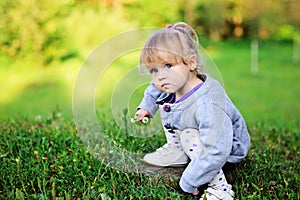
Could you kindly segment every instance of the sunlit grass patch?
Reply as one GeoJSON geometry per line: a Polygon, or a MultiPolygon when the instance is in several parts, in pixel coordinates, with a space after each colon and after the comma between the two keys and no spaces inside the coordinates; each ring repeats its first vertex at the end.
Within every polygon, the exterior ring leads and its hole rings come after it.
{"type": "MultiPolygon", "coordinates": [[[[39,199],[43,198],[84,199],[88,198],[97,199],[103,197],[115,199],[194,199],[189,195],[184,193],[179,189],[178,180],[174,179],[167,181],[161,177],[154,177],[139,173],[127,172],[108,166],[99,159],[93,157],[77,136],[76,126],[72,122],[66,119],[55,110],[48,118],[39,118],[32,120],[22,118],[14,119],[3,119],[0,128],[0,158],[1,162],[0,169],[0,198],[7,199],[39,199]]],[[[271,124],[259,123],[250,125],[252,144],[249,154],[243,162],[239,164],[232,182],[237,199],[298,199],[299,164],[299,124],[295,123],[289,124],[271,124]]],[[[153,137],[147,138],[130,137],[126,132],[120,131],[109,115],[100,115],[99,120],[103,121],[101,125],[112,144],[134,152],[149,152],[154,150],[165,142],[164,136],[159,134],[153,137]]]]}
{"type": "Polygon", "coordinates": [[[32,117],[39,115],[46,115],[58,106],[67,114],[71,117],[72,94],[75,80],[80,65],[79,61],[74,60],[60,65],[47,68],[43,68],[40,66],[33,66],[29,68],[23,65],[27,64],[18,62],[8,67],[0,67],[1,90],[0,97],[0,110],[4,116],[15,116],[20,115],[27,116],[32,115],[32,117]]]}

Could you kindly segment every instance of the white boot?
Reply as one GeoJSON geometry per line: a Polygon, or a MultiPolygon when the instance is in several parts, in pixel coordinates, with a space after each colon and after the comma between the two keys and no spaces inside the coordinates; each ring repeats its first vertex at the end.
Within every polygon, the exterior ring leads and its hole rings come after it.
{"type": "Polygon", "coordinates": [[[156,150],[155,152],[146,154],[143,159],[146,163],[157,166],[164,167],[170,166],[177,167],[186,165],[189,161],[189,159],[182,147],[179,138],[179,134],[178,136],[179,131],[175,131],[175,130],[170,131],[166,129],[164,129],[167,140],[167,143],[161,147],[156,150]]]}
{"type": "Polygon", "coordinates": [[[146,163],[153,165],[162,167],[166,167],[170,166],[177,167],[186,165],[188,162],[188,158],[184,151],[176,148],[170,144],[167,143],[155,151],[156,152],[146,154],[143,159],[146,163]]]}
{"type": "Polygon", "coordinates": [[[200,199],[201,200],[206,200],[204,199],[211,200],[233,200],[234,198],[234,193],[231,185],[227,183],[225,176],[222,170],[221,169],[218,173],[210,183],[209,182],[208,188],[205,193],[204,193],[200,199]]]}

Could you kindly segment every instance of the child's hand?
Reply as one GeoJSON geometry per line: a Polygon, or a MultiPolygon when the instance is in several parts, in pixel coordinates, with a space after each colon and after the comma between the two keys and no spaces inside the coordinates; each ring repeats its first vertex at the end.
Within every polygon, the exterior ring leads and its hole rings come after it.
{"type": "Polygon", "coordinates": [[[197,192],[192,193],[192,195],[197,196],[199,194],[199,190],[195,191],[197,192]]]}
{"type": "Polygon", "coordinates": [[[149,113],[148,111],[143,109],[139,109],[135,114],[134,118],[131,118],[131,122],[136,124],[139,125],[145,125],[147,126],[150,122],[149,113]]]}
{"type": "Polygon", "coordinates": [[[150,113],[146,110],[142,109],[139,109],[136,113],[134,119],[134,120],[138,121],[142,121],[144,117],[149,117],[150,113]]]}

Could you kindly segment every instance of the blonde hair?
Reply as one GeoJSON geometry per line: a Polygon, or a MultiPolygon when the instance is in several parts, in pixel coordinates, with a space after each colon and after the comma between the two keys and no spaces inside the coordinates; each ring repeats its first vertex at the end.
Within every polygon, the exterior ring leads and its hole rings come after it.
{"type": "Polygon", "coordinates": [[[181,59],[182,62],[186,64],[190,56],[194,55],[196,59],[197,63],[196,73],[201,73],[203,66],[203,60],[199,54],[197,49],[198,45],[198,37],[195,31],[192,27],[187,24],[183,22],[179,22],[170,27],[165,28],[154,32],[146,42],[141,52],[140,59],[140,65],[141,67],[153,62],[153,61],[159,57],[157,50],[163,50],[173,54],[176,60],[181,59]]]}

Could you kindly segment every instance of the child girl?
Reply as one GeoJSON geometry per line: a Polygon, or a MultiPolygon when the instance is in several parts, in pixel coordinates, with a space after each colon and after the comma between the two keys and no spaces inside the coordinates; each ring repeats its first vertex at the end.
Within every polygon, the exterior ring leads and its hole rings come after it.
{"type": "Polygon", "coordinates": [[[136,115],[136,120],[141,120],[146,116],[153,117],[159,106],[162,122],[167,140],[167,143],[152,153],[149,153],[144,156],[144,162],[157,166],[175,166],[188,164],[182,175],[179,184],[183,191],[197,195],[199,192],[198,187],[205,184],[209,184],[206,193],[206,199],[233,199],[234,194],[223,173],[222,168],[225,164],[240,162],[246,155],[250,146],[250,139],[244,119],[240,113],[231,101],[220,84],[210,76],[200,73],[202,66],[202,59],[197,50],[198,42],[198,38],[193,28],[185,23],[181,22],[166,28],[154,32],[147,41],[141,52],[140,59],[141,67],[145,67],[150,73],[152,77],[152,81],[149,87],[145,90],[144,97],[138,108],[136,115]]]}

